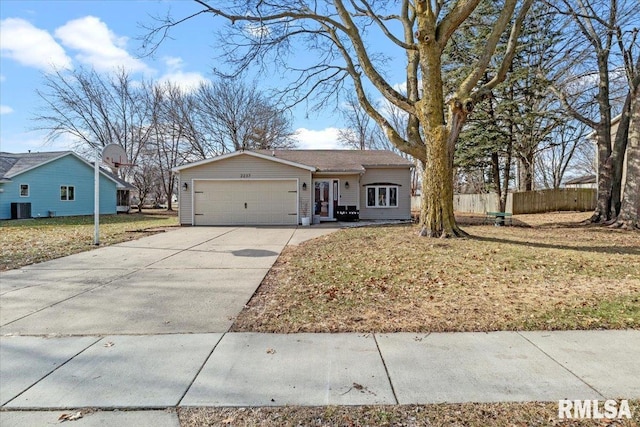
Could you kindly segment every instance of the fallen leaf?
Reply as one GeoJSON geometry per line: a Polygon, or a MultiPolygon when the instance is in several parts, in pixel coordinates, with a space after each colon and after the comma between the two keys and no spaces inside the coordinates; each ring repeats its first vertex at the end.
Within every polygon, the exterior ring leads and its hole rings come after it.
{"type": "Polygon", "coordinates": [[[61,422],[70,421],[74,421],[79,419],[83,417],[81,412],[77,412],[74,414],[70,414],[64,413],[57,419],[61,422]]]}
{"type": "Polygon", "coordinates": [[[112,342],[108,342],[104,344],[104,347],[113,347],[115,344],[112,342]]]}
{"type": "Polygon", "coordinates": [[[266,351],[267,354],[275,354],[276,352],[276,350],[272,348],[268,348],[266,351]]]}

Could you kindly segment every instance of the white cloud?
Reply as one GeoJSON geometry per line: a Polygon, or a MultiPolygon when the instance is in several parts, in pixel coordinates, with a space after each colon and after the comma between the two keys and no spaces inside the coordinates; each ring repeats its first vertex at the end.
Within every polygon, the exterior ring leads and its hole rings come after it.
{"type": "Polygon", "coordinates": [[[0,21],[0,49],[2,56],[8,57],[24,65],[37,68],[44,71],[51,71],[56,68],[69,68],[72,62],[63,49],[47,31],[37,28],[27,21],[19,18],[8,18],[0,21]]]}
{"type": "Polygon", "coordinates": [[[405,94],[407,93],[407,83],[405,82],[400,82],[402,83],[397,83],[393,85],[392,84],[392,88],[398,92],[405,94]]]}
{"type": "Polygon", "coordinates": [[[9,114],[13,112],[14,110],[10,107],[6,105],[0,105],[0,115],[9,114]]]}
{"type": "Polygon", "coordinates": [[[148,71],[149,67],[145,63],[129,54],[126,50],[127,37],[119,37],[108,28],[106,24],[96,17],[92,16],[88,16],[70,21],[55,30],[55,35],[65,47],[79,52],[74,57],[82,63],[90,65],[99,71],[111,71],[115,68],[122,67],[131,72],[148,71]]]}
{"type": "Polygon", "coordinates": [[[169,71],[169,72],[173,72],[181,70],[184,66],[184,61],[183,59],[179,57],[165,56],[163,60],[169,71]]]}
{"type": "Polygon", "coordinates": [[[161,82],[165,82],[169,81],[176,84],[184,90],[188,92],[192,91],[198,87],[201,82],[205,82],[208,80],[199,73],[195,72],[187,72],[177,71],[177,72],[166,74],[160,77],[159,80],[161,82]]]}
{"type": "Polygon", "coordinates": [[[297,129],[294,138],[297,140],[299,149],[345,149],[338,141],[339,128],[330,127],[320,130],[313,130],[302,128],[297,129]]]}
{"type": "Polygon", "coordinates": [[[181,58],[168,56],[163,58],[164,61],[167,67],[167,72],[157,80],[161,83],[170,82],[176,84],[185,91],[189,92],[195,90],[201,83],[205,83],[209,80],[197,72],[186,72],[181,69],[184,67],[184,62],[181,58]]]}
{"type": "Polygon", "coordinates": [[[267,26],[260,23],[250,23],[244,26],[245,31],[251,36],[257,39],[265,38],[270,35],[271,31],[267,26]]]}

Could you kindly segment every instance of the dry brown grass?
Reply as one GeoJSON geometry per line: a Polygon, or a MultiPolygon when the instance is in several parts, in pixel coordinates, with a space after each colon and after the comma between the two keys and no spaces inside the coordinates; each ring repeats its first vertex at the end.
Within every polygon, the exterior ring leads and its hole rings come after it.
{"type": "Polygon", "coordinates": [[[288,426],[436,426],[514,427],[519,426],[557,426],[568,427],[585,426],[638,427],[638,402],[629,401],[633,417],[631,420],[558,420],[558,402],[546,403],[531,402],[523,403],[483,403],[381,406],[347,407],[288,407],[266,408],[208,408],[178,409],[181,427],[209,426],[229,426],[238,427],[259,426],[263,427],[288,426]]]}
{"type": "Polygon", "coordinates": [[[401,226],[348,229],[285,250],[233,327],[233,331],[254,331],[288,333],[299,332],[493,331],[498,330],[640,328],[640,233],[577,224],[589,214],[550,214],[517,217],[514,221],[526,227],[499,227],[484,225],[465,227],[472,237],[467,239],[434,240],[417,238],[417,226],[401,226]]]}
{"type": "MultiPolygon", "coordinates": [[[[84,251],[95,249],[93,216],[82,216],[78,217],[65,217],[10,221],[0,221],[0,271],[16,268],[65,256],[84,251]]],[[[155,211],[146,211],[141,214],[135,213],[124,215],[103,215],[100,219],[100,244],[103,246],[137,239],[146,235],[161,232],[168,227],[177,226],[177,217],[175,212],[171,213],[155,211]]]]}

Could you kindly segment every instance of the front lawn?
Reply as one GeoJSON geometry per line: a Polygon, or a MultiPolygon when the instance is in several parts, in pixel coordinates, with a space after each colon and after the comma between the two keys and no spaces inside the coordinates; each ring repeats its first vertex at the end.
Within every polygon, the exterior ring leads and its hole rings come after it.
{"type": "MultiPolygon", "coordinates": [[[[17,268],[31,264],[45,261],[96,248],[94,244],[94,216],[79,216],[20,220],[6,220],[0,221],[0,271],[17,268]]],[[[151,234],[159,232],[168,227],[177,226],[178,222],[175,212],[163,212],[159,211],[145,212],[141,214],[137,213],[114,215],[104,215],[100,217],[100,242],[101,246],[113,244],[135,239],[151,234]]]]}
{"type": "Polygon", "coordinates": [[[473,237],[465,239],[426,239],[417,237],[417,225],[347,229],[285,250],[233,327],[233,331],[255,331],[284,333],[305,332],[394,332],[529,330],[640,328],[640,233],[615,230],[597,226],[579,226],[576,221],[589,214],[551,214],[516,217],[515,223],[535,226],[497,227],[490,225],[475,225],[464,228],[473,237]]]}

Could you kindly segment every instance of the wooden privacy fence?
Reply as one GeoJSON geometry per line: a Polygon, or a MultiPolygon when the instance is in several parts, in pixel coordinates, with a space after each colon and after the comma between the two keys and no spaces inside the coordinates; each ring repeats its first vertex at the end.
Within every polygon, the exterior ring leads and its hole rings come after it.
{"type": "Polygon", "coordinates": [[[533,191],[513,193],[513,214],[535,213],[557,211],[587,211],[595,209],[597,197],[597,190],[585,188],[564,188],[562,189],[533,191]]]}
{"type": "MultiPolygon", "coordinates": [[[[482,194],[460,194],[454,195],[454,211],[459,212],[483,214],[487,212],[495,212],[499,211],[499,199],[497,193],[484,193],[482,194]]],[[[511,212],[512,195],[510,193],[507,198],[507,206],[506,211],[511,212]]]]}
{"type": "MultiPolygon", "coordinates": [[[[565,188],[561,189],[510,193],[507,198],[506,211],[515,214],[538,213],[556,211],[589,211],[595,209],[597,194],[597,189],[575,188],[565,188]]],[[[494,193],[487,194],[462,194],[454,195],[454,208],[455,212],[484,214],[488,212],[495,212],[499,211],[498,195],[494,193]]],[[[420,196],[412,196],[412,211],[420,211],[420,196]]]]}

